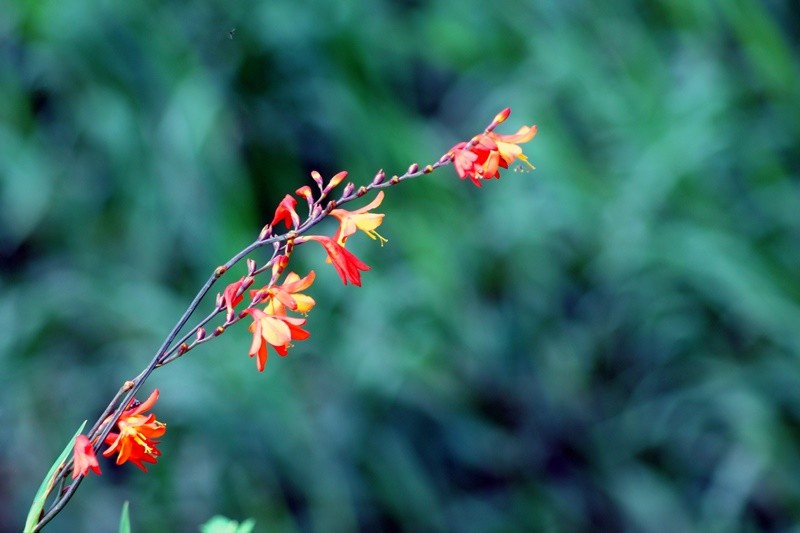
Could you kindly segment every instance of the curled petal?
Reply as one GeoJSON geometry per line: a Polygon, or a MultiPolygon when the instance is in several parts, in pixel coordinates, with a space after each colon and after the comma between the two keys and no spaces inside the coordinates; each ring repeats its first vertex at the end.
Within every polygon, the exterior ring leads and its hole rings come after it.
{"type": "Polygon", "coordinates": [[[514,144],[521,144],[526,143],[533,139],[537,132],[537,125],[531,126],[523,126],[514,134],[503,135],[494,133],[487,134],[497,141],[514,144]]]}
{"type": "Polygon", "coordinates": [[[139,415],[145,411],[150,410],[159,398],[160,393],[158,389],[154,389],[148,399],[141,403],[137,406],[132,409],[125,411],[120,419],[138,415],[139,415]]]}

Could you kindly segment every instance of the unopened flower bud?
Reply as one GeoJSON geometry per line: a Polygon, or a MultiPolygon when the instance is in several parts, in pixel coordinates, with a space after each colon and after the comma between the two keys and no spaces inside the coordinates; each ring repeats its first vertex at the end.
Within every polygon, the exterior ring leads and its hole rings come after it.
{"type": "Polygon", "coordinates": [[[198,341],[203,340],[206,336],[206,332],[204,328],[200,327],[197,331],[196,333],[196,337],[198,341]]]}
{"type": "Polygon", "coordinates": [[[493,123],[498,125],[505,121],[508,117],[509,116],[511,111],[510,107],[508,107],[496,115],[496,116],[493,122],[493,123]]]}
{"type": "Polygon", "coordinates": [[[383,169],[382,169],[378,171],[378,172],[375,176],[372,181],[373,185],[378,185],[384,182],[385,178],[385,174],[383,169]]]}
{"type": "Polygon", "coordinates": [[[259,240],[264,240],[268,238],[271,234],[272,227],[268,224],[268,225],[264,226],[259,235],[258,241],[259,240]]]}
{"type": "Polygon", "coordinates": [[[328,193],[339,185],[348,175],[347,171],[341,171],[333,176],[325,188],[323,193],[328,193]]]}
{"type": "Polygon", "coordinates": [[[323,187],[323,179],[319,173],[316,170],[311,172],[311,176],[312,178],[320,189],[324,188],[323,187]]]}
{"type": "Polygon", "coordinates": [[[417,163],[413,163],[413,164],[409,166],[407,173],[408,174],[413,174],[417,172],[419,168],[419,166],[417,163]]]}
{"type": "Polygon", "coordinates": [[[257,264],[255,260],[250,258],[246,259],[246,264],[248,269],[248,273],[251,275],[257,268],[257,264]]]}
{"type": "Polygon", "coordinates": [[[272,267],[273,279],[277,279],[289,263],[289,257],[286,255],[279,255],[275,260],[272,267]]]}
{"type": "Polygon", "coordinates": [[[255,305],[259,304],[267,293],[266,289],[263,288],[258,290],[253,293],[253,291],[251,291],[251,305],[255,305]]]}
{"type": "Polygon", "coordinates": [[[357,190],[356,195],[357,197],[361,197],[367,193],[368,191],[368,189],[366,187],[362,186],[357,190]]]}

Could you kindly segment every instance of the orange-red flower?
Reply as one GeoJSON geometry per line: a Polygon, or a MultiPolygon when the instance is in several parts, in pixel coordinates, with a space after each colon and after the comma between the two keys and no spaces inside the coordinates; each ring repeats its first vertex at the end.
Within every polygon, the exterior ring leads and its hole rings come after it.
{"type": "Polygon", "coordinates": [[[345,246],[347,238],[359,230],[363,231],[373,240],[377,239],[382,244],[388,241],[379,234],[375,230],[382,222],[384,214],[374,213],[369,213],[369,211],[378,207],[381,203],[384,197],[384,192],[380,191],[372,202],[361,208],[351,211],[339,208],[331,210],[330,214],[340,220],[340,225],[334,238],[339,245],[345,246]]]}
{"type": "Polygon", "coordinates": [[[299,216],[295,209],[297,202],[292,196],[287,194],[277,207],[275,215],[270,225],[273,226],[279,221],[283,221],[287,229],[288,228],[297,228],[300,223],[299,216]]]}
{"type": "MultiPolygon", "coordinates": [[[[461,179],[469,177],[476,186],[482,186],[481,180],[499,178],[499,168],[506,168],[517,159],[534,168],[522,151],[520,144],[528,142],[536,135],[537,126],[522,126],[515,134],[501,135],[494,132],[479,135],[470,143],[460,142],[452,148],[449,153],[452,157],[455,169],[461,179]]],[[[503,113],[497,116],[501,117],[503,113]]]]}
{"type": "Polygon", "coordinates": [[[370,267],[357,258],[357,257],[337,242],[333,238],[321,236],[310,236],[306,237],[302,237],[303,241],[298,240],[298,242],[302,242],[306,240],[313,240],[319,242],[324,248],[328,254],[328,258],[333,265],[345,285],[350,281],[357,286],[361,286],[361,282],[360,271],[369,271],[370,267]]]}
{"type": "Polygon", "coordinates": [[[315,279],[315,274],[312,270],[306,277],[300,278],[295,272],[290,272],[286,277],[283,284],[261,289],[256,291],[251,291],[251,299],[261,294],[262,298],[269,301],[265,310],[268,314],[286,315],[286,308],[296,312],[304,314],[311,310],[315,304],[315,300],[311,297],[299,292],[309,288],[315,279]]]}
{"type": "Polygon", "coordinates": [[[162,453],[155,447],[160,441],[152,440],[163,435],[166,430],[166,424],[156,420],[154,414],[144,414],[144,412],[152,408],[159,396],[159,392],[157,388],[144,403],[136,405],[134,400],[129,408],[123,412],[117,423],[120,433],[109,433],[104,442],[110,446],[102,454],[107,457],[117,453],[116,465],[129,461],[146,472],[146,468],[142,463],[156,463],[157,458],[162,453]]]}
{"type": "Polygon", "coordinates": [[[269,314],[254,308],[249,308],[245,312],[251,315],[254,320],[250,327],[253,337],[249,355],[256,358],[258,372],[262,372],[265,367],[268,353],[266,345],[271,345],[279,355],[286,356],[292,340],[303,340],[309,337],[310,333],[299,327],[305,324],[305,319],[269,314]]]}
{"type": "Polygon", "coordinates": [[[90,440],[86,436],[81,434],[76,437],[74,448],[73,463],[73,469],[72,478],[75,479],[78,477],[87,475],[90,469],[97,475],[101,474],[98,461],[90,440]]]}

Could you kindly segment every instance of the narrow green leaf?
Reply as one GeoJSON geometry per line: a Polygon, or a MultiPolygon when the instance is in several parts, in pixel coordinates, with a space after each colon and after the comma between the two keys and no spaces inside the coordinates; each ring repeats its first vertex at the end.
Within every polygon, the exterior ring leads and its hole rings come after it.
{"type": "Polygon", "coordinates": [[[88,421],[85,420],[51,467],[48,473],[43,480],[34,498],[25,523],[24,533],[31,533],[38,521],[42,510],[55,481],[54,477],[57,469],[64,463],[66,459],[73,450],[76,437],[82,432],[88,421]]]}
{"type": "Polygon", "coordinates": [[[125,501],[123,505],[120,521],[119,529],[119,533],[131,533],[130,519],[129,512],[129,502],[125,501]]]}

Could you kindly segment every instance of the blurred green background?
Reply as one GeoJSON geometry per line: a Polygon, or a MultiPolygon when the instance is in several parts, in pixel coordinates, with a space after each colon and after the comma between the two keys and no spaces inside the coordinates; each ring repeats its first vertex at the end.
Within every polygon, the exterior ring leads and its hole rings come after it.
{"type": "Polygon", "coordinates": [[[478,190],[448,169],[390,190],[382,207],[386,248],[356,236],[349,247],[373,267],[361,288],[343,287],[318,246],[299,247],[292,267],[319,273],[310,293],[319,301],[307,324],[313,335],[281,359],[272,354],[263,375],[247,355],[251,335],[241,326],[153,375],[142,394],[162,390],[156,413],[168,426],[159,463],[148,472],[104,461],[102,477],[90,477],[48,531],[112,531],[127,499],[136,531],[193,531],[214,514],[256,519],[258,531],[718,531],[789,530],[800,517],[800,5],[768,0],[561,2],[407,0],[401,1],[130,2],[62,0],[0,2],[0,491],[0,531],[18,531],[38,482],[83,419],[94,420],[121,382],[139,372],[212,269],[253,239],[283,196],[308,181],[308,172],[348,170],[357,183],[367,182],[380,167],[399,174],[413,161],[425,164],[478,131],[504,106],[514,110],[502,133],[535,122],[540,134],[524,148],[539,170],[509,173],[478,190]]]}

